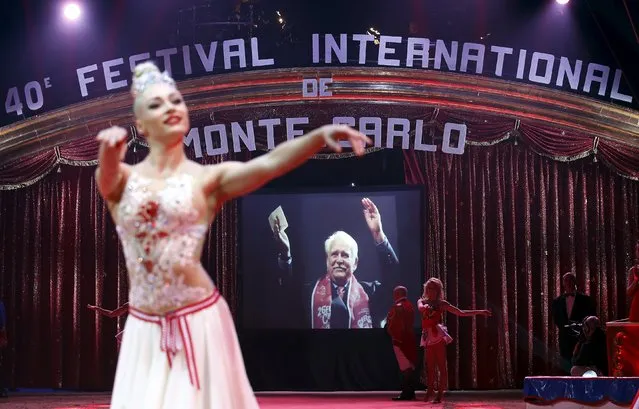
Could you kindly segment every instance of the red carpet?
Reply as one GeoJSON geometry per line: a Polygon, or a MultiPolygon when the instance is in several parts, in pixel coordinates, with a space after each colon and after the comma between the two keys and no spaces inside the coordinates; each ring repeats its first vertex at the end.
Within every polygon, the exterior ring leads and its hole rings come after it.
{"type": "MultiPolygon", "coordinates": [[[[457,409],[524,409],[525,405],[519,391],[500,391],[498,392],[454,392],[446,396],[444,402],[440,404],[426,403],[420,400],[409,402],[394,402],[389,399],[393,394],[383,393],[346,393],[302,394],[297,393],[285,394],[257,394],[261,409],[326,409],[351,408],[355,409],[420,408],[457,409]]],[[[14,395],[7,399],[0,400],[0,406],[4,409],[98,409],[108,408],[109,394],[63,394],[59,393],[47,395],[14,395]]],[[[418,396],[422,400],[423,395],[418,396]]]]}

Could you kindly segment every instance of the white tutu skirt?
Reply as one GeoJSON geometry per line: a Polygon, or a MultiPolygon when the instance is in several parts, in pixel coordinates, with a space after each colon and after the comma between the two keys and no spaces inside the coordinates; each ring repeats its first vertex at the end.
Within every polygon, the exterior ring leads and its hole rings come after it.
{"type": "Polygon", "coordinates": [[[423,329],[421,339],[420,346],[425,347],[437,344],[442,341],[446,343],[446,345],[450,344],[453,340],[447,331],[447,327],[442,324],[438,324],[433,328],[427,328],[423,329]]]}
{"type": "Polygon", "coordinates": [[[216,300],[205,305],[201,302],[191,307],[191,311],[181,315],[179,319],[167,322],[169,315],[150,317],[162,320],[162,324],[142,318],[132,310],[127,319],[120,351],[111,403],[111,409],[248,409],[259,408],[246,374],[243,359],[232,318],[226,301],[217,293],[216,300]],[[174,354],[167,355],[166,349],[173,350],[174,354]],[[166,334],[178,334],[172,338],[166,334]]]}

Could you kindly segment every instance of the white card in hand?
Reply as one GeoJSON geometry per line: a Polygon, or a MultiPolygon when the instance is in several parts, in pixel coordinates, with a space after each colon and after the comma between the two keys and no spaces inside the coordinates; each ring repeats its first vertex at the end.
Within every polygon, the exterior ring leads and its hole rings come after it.
{"type": "Polygon", "coordinates": [[[281,206],[278,206],[268,217],[269,224],[273,233],[275,230],[275,225],[276,217],[279,221],[280,231],[285,231],[288,226],[288,223],[281,206]]]}

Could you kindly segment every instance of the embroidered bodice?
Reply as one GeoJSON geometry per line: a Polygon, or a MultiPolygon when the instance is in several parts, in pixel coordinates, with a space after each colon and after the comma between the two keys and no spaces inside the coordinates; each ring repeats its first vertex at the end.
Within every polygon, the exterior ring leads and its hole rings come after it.
{"type": "Polygon", "coordinates": [[[421,312],[422,327],[423,329],[434,328],[443,321],[443,312],[439,303],[430,304],[426,302],[423,302],[424,306],[429,306],[431,307],[421,312]]]}
{"type": "Polygon", "coordinates": [[[186,174],[175,175],[162,182],[155,181],[132,172],[129,177],[119,205],[117,215],[117,231],[122,243],[130,280],[129,302],[133,307],[150,310],[171,310],[202,299],[210,293],[210,289],[191,286],[184,283],[184,276],[175,272],[176,267],[200,266],[200,262],[196,254],[205,238],[208,226],[200,221],[201,215],[193,206],[193,176],[186,174]],[[163,183],[163,187],[151,190],[151,186],[163,183]]]}

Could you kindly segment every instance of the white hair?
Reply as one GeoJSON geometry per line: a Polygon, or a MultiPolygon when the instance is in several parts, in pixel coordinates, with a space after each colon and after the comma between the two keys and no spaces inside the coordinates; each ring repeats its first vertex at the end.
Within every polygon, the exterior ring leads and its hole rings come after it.
{"type": "Polygon", "coordinates": [[[330,236],[326,239],[325,244],[325,251],[327,256],[330,256],[330,251],[334,241],[337,239],[341,239],[345,241],[349,245],[354,261],[358,256],[358,247],[357,243],[353,237],[347,233],[343,231],[336,231],[330,236]]]}

